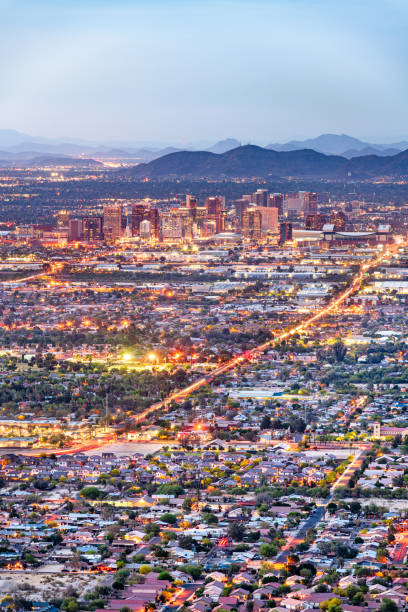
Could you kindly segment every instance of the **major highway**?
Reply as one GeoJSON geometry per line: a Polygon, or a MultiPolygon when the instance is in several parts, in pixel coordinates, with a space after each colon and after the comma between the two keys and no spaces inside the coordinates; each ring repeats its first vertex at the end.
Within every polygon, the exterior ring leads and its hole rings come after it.
{"type": "MultiPolygon", "coordinates": [[[[277,335],[270,340],[233,358],[208,374],[200,378],[193,383],[182,389],[174,392],[159,402],[155,403],[134,417],[134,423],[144,422],[148,416],[157,411],[166,412],[169,408],[171,403],[184,400],[197,390],[211,382],[218,377],[242,364],[251,360],[265,351],[296,334],[303,332],[317,323],[346,302],[349,297],[356,293],[360,289],[366,274],[377,266],[390,256],[390,247],[382,251],[377,257],[361,265],[359,271],[353,279],[348,288],[331,300],[331,302],[303,321],[277,335]]],[[[56,264],[49,270],[22,279],[18,279],[14,282],[25,282],[49,276],[56,272],[61,264],[56,264]]],[[[63,453],[69,454],[79,452],[78,449],[64,449],[63,453]]],[[[112,441],[107,438],[106,440],[97,442],[97,446],[102,446],[112,441]]],[[[398,244],[393,247],[398,249],[398,244]]]]}
{"type": "MultiPolygon", "coordinates": [[[[169,404],[174,401],[176,402],[185,399],[197,390],[223,374],[252,359],[263,352],[296,334],[301,333],[311,327],[346,302],[349,297],[356,293],[360,289],[366,274],[377,266],[390,256],[390,247],[382,251],[377,257],[361,265],[359,271],[353,279],[348,288],[338,295],[327,305],[305,320],[291,328],[277,335],[270,340],[230,360],[211,372],[209,375],[204,376],[188,386],[171,394],[161,401],[154,404],[135,417],[136,422],[143,422],[147,416],[159,410],[168,410],[169,404]]],[[[393,245],[395,249],[398,245],[393,245]]]]}
{"type": "Polygon", "coordinates": [[[36,280],[43,279],[49,276],[54,274],[61,269],[62,265],[61,263],[54,263],[50,265],[50,270],[43,270],[34,274],[24,277],[17,278],[0,281],[0,285],[16,284],[34,281],[36,280]]]}

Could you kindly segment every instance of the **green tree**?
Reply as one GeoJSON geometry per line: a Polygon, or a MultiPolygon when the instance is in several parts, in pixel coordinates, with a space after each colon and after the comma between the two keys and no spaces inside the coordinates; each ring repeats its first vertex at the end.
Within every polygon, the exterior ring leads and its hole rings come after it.
{"type": "Polygon", "coordinates": [[[217,516],[210,512],[206,512],[203,516],[204,522],[209,525],[213,525],[218,524],[218,520],[217,516]]]}
{"type": "Polygon", "coordinates": [[[388,598],[384,598],[384,599],[379,609],[380,612],[398,612],[398,607],[395,602],[388,598]]]}
{"type": "Polygon", "coordinates": [[[79,608],[79,605],[76,599],[72,597],[70,597],[62,601],[61,609],[66,611],[67,612],[78,612],[79,608]]]}
{"type": "Polygon", "coordinates": [[[199,579],[201,577],[203,569],[200,565],[187,564],[187,565],[181,567],[181,570],[188,574],[195,580],[199,579]]]}
{"type": "Polygon", "coordinates": [[[173,525],[177,523],[177,516],[171,513],[166,513],[161,516],[161,521],[171,525],[173,525]]]}
{"type": "Polygon", "coordinates": [[[95,500],[100,499],[104,497],[104,493],[101,490],[94,486],[89,486],[82,488],[80,491],[80,496],[85,498],[86,499],[95,500]]]}
{"type": "Polygon", "coordinates": [[[158,580],[162,580],[173,581],[173,578],[170,573],[166,571],[161,571],[158,576],[158,580]]]}
{"type": "Polygon", "coordinates": [[[333,598],[324,602],[320,603],[319,608],[323,610],[327,610],[329,612],[342,612],[341,603],[341,601],[337,598],[333,598]]]}
{"type": "Polygon", "coordinates": [[[259,551],[260,555],[264,557],[269,558],[276,556],[276,555],[278,551],[276,545],[272,543],[264,543],[260,545],[259,551]]]}
{"type": "Polygon", "coordinates": [[[333,353],[335,360],[339,363],[344,361],[347,351],[347,349],[343,342],[339,338],[335,343],[332,348],[333,353]]]}
{"type": "Polygon", "coordinates": [[[239,523],[231,523],[228,528],[228,536],[233,540],[237,541],[241,541],[243,538],[245,533],[245,529],[243,524],[239,523]]]}

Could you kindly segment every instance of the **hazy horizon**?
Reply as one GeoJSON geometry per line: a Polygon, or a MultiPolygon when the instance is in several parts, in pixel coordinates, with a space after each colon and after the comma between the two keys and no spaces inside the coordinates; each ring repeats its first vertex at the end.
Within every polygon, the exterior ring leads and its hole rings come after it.
{"type": "MultiPolygon", "coordinates": [[[[0,146],[7,146],[1,144],[1,135],[6,132],[11,132],[29,137],[30,142],[34,142],[52,144],[56,145],[60,143],[69,143],[92,147],[104,146],[143,147],[183,147],[197,148],[201,147],[206,148],[227,140],[237,140],[241,146],[250,144],[263,147],[272,144],[273,139],[263,139],[263,141],[256,140],[240,141],[232,135],[217,137],[211,140],[200,138],[188,142],[166,141],[153,140],[148,138],[140,140],[126,140],[117,138],[107,139],[87,139],[80,135],[46,137],[40,134],[28,134],[12,128],[4,128],[0,127],[0,146]]],[[[321,136],[343,136],[355,138],[369,145],[387,145],[398,144],[404,142],[408,139],[402,138],[391,140],[386,138],[381,142],[376,142],[372,139],[365,140],[359,138],[353,134],[340,134],[333,132],[311,135],[307,137],[299,139],[290,137],[284,138],[277,144],[284,144],[292,142],[310,140],[315,139],[321,136]]],[[[20,142],[25,142],[23,137],[20,142]]]]}
{"type": "Polygon", "coordinates": [[[322,0],[175,0],[171,2],[163,0],[63,0],[57,3],[53,0],[0,0],[2,14],[0,47],[3,59],[0,70],[3,87],[0,99],[0,126],[5,129],[15,129],[37,137],[81,139],[94,141],[151,142],[187,145],[199,141],[213,142],[231,137],[246,143],[263,144],[311,138],[323,133],[347,134],[368,142],[385,144],[408,139],[406,99],[408,92],[408,81],[406,73],[408,5],[401,0],[346,0],[328,3],[322,0]]]}

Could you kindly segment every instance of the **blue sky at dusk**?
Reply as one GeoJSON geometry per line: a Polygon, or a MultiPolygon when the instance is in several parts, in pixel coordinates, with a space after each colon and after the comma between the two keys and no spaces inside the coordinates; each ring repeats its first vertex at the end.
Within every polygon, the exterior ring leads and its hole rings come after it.
{"type": "Polygon", "coordinates": [[[314,136],[324,132],[347,133],[370,141],[387,142],[408,138],[408,72],[406,67],[408,55],[408,2],[403,0],[191,0],[187,2],[167,0],[0,0],[0,128],[11,128],[46,137],[66,136],[97,140],[154,141],[179,143],[235,137],[245,142],[267,143],[314,136]]]}

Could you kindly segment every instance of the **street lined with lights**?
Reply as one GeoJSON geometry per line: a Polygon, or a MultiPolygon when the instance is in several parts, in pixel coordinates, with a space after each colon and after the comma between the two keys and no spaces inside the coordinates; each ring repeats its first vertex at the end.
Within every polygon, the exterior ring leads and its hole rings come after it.
{"type": "Polygon", "coordinates": [[[168,410],[170,403],[185,399],[197,390],[221,375],[252,359],[269,348],[293,336],[306,330],[342,305],[346,300],[360,289],[366,273],[377,266],[390,256],[392,250],[398,248],[401,243],[397,243],[394,247],[389,247],[371,261],[362,265],[359,271],[352,281],[349,287],[327,305],[311,316],[291,329],[284,332],[276,336],[271,340],[264,343],[236,357],[214,370],[207,376],[201,378],[192,384],[181,390],[171,394],[162,401],[154,404],[150,407],[134,417],[134,421],[138,423],[143,421],[148,416],[158,410],[168,410]]]}

